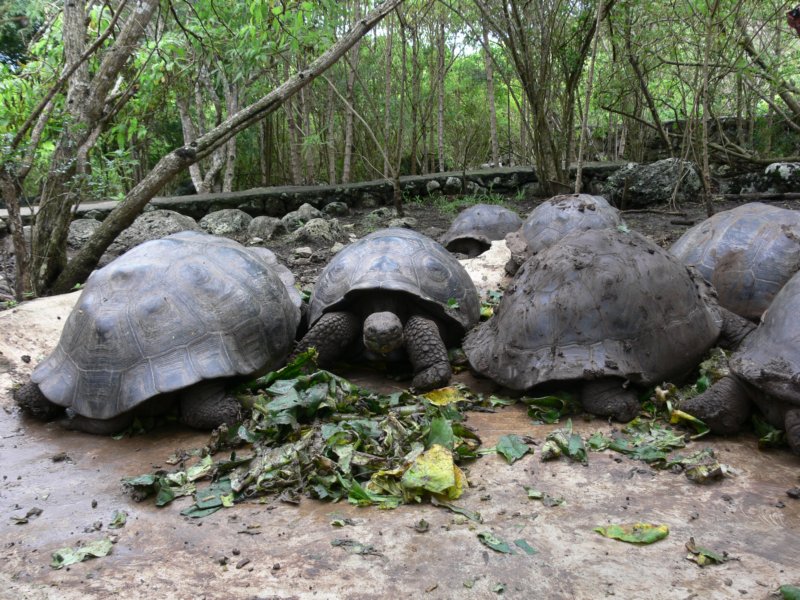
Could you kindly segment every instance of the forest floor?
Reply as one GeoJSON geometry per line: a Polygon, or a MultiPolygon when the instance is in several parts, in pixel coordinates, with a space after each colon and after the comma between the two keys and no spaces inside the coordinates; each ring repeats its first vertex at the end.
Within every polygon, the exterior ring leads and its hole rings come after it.
{"type": "MultiPolygon", "coordinates": [[[[679,472],[660,470],[612,451],[590,452],[588,463],[540,460],[541,443],[557,425],[535,425],[521,404],[468,414],[467,419],[489,449],[505,434],[529,435],[536,452],[510,465],[495,453],[466,464],[469,487],[456,504],[481,515],[480,523],[428,503],[383,510],[304,499],[298,506],[274,498],[247,501],[199,519],[179,515],[191,502],[184,497],[161,509],[150,501],[135,503],[119,481],[169,465],[169,458],[208,444],[208,435],[173,426],[117,440],[62,430],[54,423],[39,423],[20,415],[9,393],[56,344],[63,323],[78,293],[26,302],[0,314],[0,598],[46,599],[171,597],[178,598],[318,599],[419,598],[616,598],[683,599],[775,598],[780,585],[800,585],[800,540],[799,459],[783,449],[759,450],[753,433],[696,439],[687,444],[686,454],[712,447],[719,461],[731,467],[733,475],[707,484],[696,484],[679,472]],[[599,536],[595,527],[641,522],[668,526],[669,536],[651,545],[628,544],[599,536]],[[56,570],[50,563],[56,549],[78,547],[103,538],[114,541],[110,554],[56,570]],[[702,568],[687,558],[692,541],[726,560],[702,568]],[[510,543],[514,553],[500,552],[480,542],[490,535],[510,543]],[[546,503],[528,497],[526,485],[564,502],[546,503]],[[116,510],[128,514],[123,528],[110,528],[116,510]],[[513,544],[523,539],[533,553],[513,544]]],[[[624,214],[627,224],[666,246],[706,214],[703,206],[689,205],[677,216],[664,209],[624,214]]],[[[445,229],[454,215],[425,206],[408,205],[407,215],[417,219],[417,230],[445,229]]],[[[344,373],[361,385],[385,392],[402,389],[402,384],[373,373],[344,373]]],[[[574,429],[585,437],[596,430],[608,435],[620,427],[599,419],[576,419],[574,429]]],[[[489,383],[462,371],[455,379],[482,394],[496,392],[489,383]]],[[[292,266],[298,277],[312,279],[325,263],[321,260],[292,266]]],[[[361,210],[339,220],[359,236],[366,233],[361,210]]],[[[282,258],[291,257],[296,244],[278,242],[272,247],[282,258]]],[[[533,205],[514,204],[524,215],[533,205]]]]}

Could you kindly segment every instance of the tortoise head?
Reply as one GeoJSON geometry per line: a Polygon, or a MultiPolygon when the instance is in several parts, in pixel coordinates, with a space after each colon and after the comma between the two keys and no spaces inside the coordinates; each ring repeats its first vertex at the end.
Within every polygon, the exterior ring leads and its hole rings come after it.
{"type": "Polygon", "coordinates": [[[365,346],[371,351],[381,355],[385,355],[390,353],[403,345],[404,341],[403,332],[403,325],[400,319],[395,313],[387,311],[373,312],[364,320],[363,331],[363,341],[365,346]]]}

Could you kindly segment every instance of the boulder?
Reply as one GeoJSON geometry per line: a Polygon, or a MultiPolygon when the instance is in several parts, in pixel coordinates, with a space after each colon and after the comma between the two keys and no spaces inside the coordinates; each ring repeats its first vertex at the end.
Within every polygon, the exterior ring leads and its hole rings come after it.
{"type": "Polygon", "coordinates": [[[67,245],[69,249],[77,250],[84,246],[91,236],[101,225],[100,221],[88,218],[75,219],[70,223],[67,240],[67,245]]]}
{"type": "Polygon", "coordinates": [[[221,236],[233,236],[247,231],[250,224],[253,219],[250,215],[239,209],[222,209],[210,213],[206,215],[200,220],[199,224],[202,229],[211,234],[221,236]]]}
{"type": "Polygon", "coordinates": [[[647,164],[629,163],[608,177],[603,188],[603,193],[613,205],[621,209],[637,208],[668,203],[674,198],[678,204],[689,201],[694,201],[701,188],[701,181],[698,168],[691,162],[674,158],[670,158],[647,164]]]}
{"type": "Polygon", "coordinates": [[[154,210],[142,214],[125,230],[115,240],[110,246],[99,262],[99,266],[103,266],[129,249],[146,241],[158,239],[177,232],[189,230],[194,231],[202,231],[196,221],[192,218],[170,210],[154,210]]]}
{"type": "Polygon", "coordinates": [[[307,203],[300,206],[297,210],[290,212],[283,216],[281,220],[288,231],[293,232],[311,220],[323,217],[323,213],[312,205],[307,203]]]}
{"type": "Polygon", "coordinates": [[[303,225],[293,233],[291,235],[291,240],[295,242],[304,242],[318,246],[324,245],[328,246],[344,235],[337,219],[332,219],[314,218],[303,225]]]}
{"type": "Polygon", "coordinates": [[[332,216],[344,216],[349,214],[349,209],[348,205],[344,202],[338,201],[334,201],[329,203],[324,206],[322,210],[325,215],[332,216]]]}
{"type": "Polygon", "coordinates": [[[249,238],[259,238],[262,240],[269,240],[278,235],[286,233],[286,228],[282,220],[275,217],[263,216],[259,216],[252,219],[247,228],[247,233],[249,238]]]}

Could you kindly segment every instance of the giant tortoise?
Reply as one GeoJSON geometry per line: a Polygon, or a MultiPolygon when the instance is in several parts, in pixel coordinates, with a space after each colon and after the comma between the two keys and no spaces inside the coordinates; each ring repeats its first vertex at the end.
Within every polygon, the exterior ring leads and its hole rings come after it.
{"type": "Polygon", "coordinates": [[[160,411],[174,399],[179,399],[182,422],[203,430],[236,420],[240,404],[223,390],[228,379],[251,376],[281,365],[291,349],[300,316],[300,295],[293,287],[293,277],[267,249],[249,249],[231,240],[196,232],[183,232],[140,244],[92,274],[65,324],[59,343],[52,353],[33,370],[31,381],[15,391],[15,400],[26,411],[41,418],[53,418],[67,407],[70,427],[96,433],[109,433],[125,428],[137,411],[160,411]]]}
{"type": "Polygon", "coordinates": [[[794,275],[779,291],[766,311],[759,326],[747,336],[729,361],[730,375],[722,378],[702,394],[681,402],[681,409],[703,420],[713,432],[721,434],[735,433],[744,425],[750,415],[751,401],[755,403],[767,421],[775,427],[785,430],[788,443],[795,453],[800,455],[800,353],[800,272],[794,275]]]}
{"type": "Polygon", "coordinates": [[[724,331],[733,342],[746,333],[748,323],[720,308],[708,283],[669,253],[637,233],[610,229],[575,231],[523,263],[496,310],[495,315],[468,334],[463,347],[472,369],[511,390],[525,391],[545,382],[579,382],[581,402],[587,412],[624,421],[634,418],[639,408],[636,389],[687,375],[724,331]]]}
{"type": "Polygon", "coordinates": [[[312,347],[317,348],[319,365],[326,366],[349,353],[353,355],[364,348],[376,355],[387,356],[399,348],[404,348],[414,370],[413,386],[422,391],[447,385],[452,374],[446,350],[448,343],[459,343],[464,334],[478,321],[480,308],[476,288],[464,268],[443,246],[418,232],[402,228],[388,228],[371,233],[341,250],[322,271],[315,285],[309,304],[309,331],[298,343],[295,354],[312,347]]]}
{"type": "Polygon", "coordinates": [[[758,319],[784,284],[800,269],[800,212],[788,209],[755,202],[717,213],[688,230],[671,246],[670,251],[685,263],[696,267],[704,277],[710,281],[717,291],[721,305],[742,316],[754,320],[758,319]]]}
{"type": "Polygon", "coordinates": [[[476,204],[460,212],[453,221],[450,227],[440,240],[441,244],[449,251],[464,254],[471,258],[475,257],[489,249],[492,241],[504,239],[507,234],[518,230],[522,224],[522,220],[517,213],[509,209],[498,205],[482,204],[476,204]]]}
{"type": "Polygon", "coordinates": [[[581,193],[558,195],[544,201],[531,211],[518,232],[511,232],[506,238],[513,257],[507,266],[508,271],[513,274],[524,260],[548,248],[572,231],[619,227],[624,224],[619,211],[608,203],[603,197],[581,193]]]}

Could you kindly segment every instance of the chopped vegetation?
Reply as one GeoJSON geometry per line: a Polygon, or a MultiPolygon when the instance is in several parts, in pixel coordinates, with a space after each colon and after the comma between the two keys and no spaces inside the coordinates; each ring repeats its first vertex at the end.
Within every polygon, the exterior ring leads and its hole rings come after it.
{"type": "Polygon", "coordinates": [[[219,430],[213,435],[206,455],[192,467],[146,474],[124,480],[137,500],[154,494],[157,506],[164,506],[179,496],[194,495],[196,503],[181,513],[198,518],[246,498],[274,494],[284,500],[297,501],[302,495],[333,501],[345,499],[355,504],[391,508],[407,502],[418,502],[431,495],[447,503],[459,497],[468,483],[457,462],[476,457],[481,440],[463,422],[463,412],[479,401],[460,387],[447,387],[422,396],[404,392],[385,395],[359,388],[345,379],[324,370],[303,371],[313,365],[313,353],[306,353],[289,365],[251,383],[241,392],[242,400],[252,406],[252,416],[233,431],[219,430]],[[211,455],[220,450],[231,451],[226,459],[214,461],[211,455]],[[197,481],[211,479],[210,486],[199,488],[197,481]]]}
{"type": "Polygon", "coordinates": [[[669,533],[669,529],[667,525],[661,524],[660,525],[645,523],[635,523],[631,524],[615,524],[604,526],[594,528],[594,531],[606,537],[630,543],[641,544],[651,544],[667,537],[669,533]]]}

